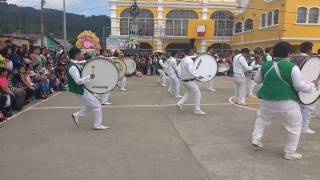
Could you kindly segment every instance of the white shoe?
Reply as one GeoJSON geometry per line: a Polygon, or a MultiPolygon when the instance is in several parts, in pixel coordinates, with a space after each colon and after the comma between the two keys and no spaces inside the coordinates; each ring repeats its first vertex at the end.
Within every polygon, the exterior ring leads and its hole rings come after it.
{"type": "Polygon", "coordinates": [[[101,125],[97,127],[92,128],[95,130],[106,130],[111,128],[108,126],[101,125]]]}
{"type": "Polygon", "coordinates": [[[199,115],[205,115],[206,113],[200,110],[198,111],[194,111],[194,114],[199,115]]]}
{"type": "Polygon", "coordinates": [[[210,88],[209,87],[208,91],[215,92],[217,90],[210,88]]]}
{"type": "Polygon", "coordinates": [[[178,103],[177,102],[176,106],[181,112],[183,109],[182,104],[178,103]]]}
{"type": "Polygon", "coordinates": [[[262,142],[260,141],[262,140],[253,139],[252,142],[252,146],[259,148],[264,148],[264,146],[262,142]]]}
{"type": "Polygon", "coordinates": [[[120,91],[127,91],[127,89],[123,88],[121,88],[120,91]]]}
{"type": "Polygon", "coordinates": [[[78,125],[79,127],[79,118],[77,118],[75,114],[72,114],[72,116],[73,120],[77,127],[78,125]]]}
{"type": "Polygon", "coordinates": [[[161,87],[167,87],[167,85],[163,84],[162,83],[161,87]]]}
{"type": "Polygon", "coordinates": [[[303,158],[302,154],[298,153],[294,152],[296,153],[285,153],[284,158],[288,160],[299,160],[303,158]]]}
{"type": "Polygon", "coordinates": [[[101,104],[107,106],[107,105],[111,105],[113,104],[109,102],[105,102],[101,104]]]}
{"type": "Polygon", "coordinates": [[[184,96],[178,95],[174,97],[178,98],[182,98],[184,96]]]}
{"type": "Polygon", "coordinates": [[[310,128],[302,128],[302,129],[301,133],[308,134],[315,134],[315,131],[310,128]]]}

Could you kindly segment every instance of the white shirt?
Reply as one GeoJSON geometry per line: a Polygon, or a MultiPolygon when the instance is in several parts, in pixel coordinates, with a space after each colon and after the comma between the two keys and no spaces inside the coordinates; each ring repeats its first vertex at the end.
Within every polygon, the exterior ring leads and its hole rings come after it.
{"type": "Polygon", "coordinates": [[[266,55],[266,60],[268,61],[272,61],[273,60],[271,56],[267,53],[266,52],[267,57],[266,55]]]}
{"type": "MultiPolygon", "coordinates": [[[[292,70],[291,76],[294,89],[299,92],[308,93],[306,94],[312,93],[315,87],[315,84],[313,83],[307,83],[303,78],[300,69],[297,67],[299,66],[294,66],[294,68],[292,70]]],[[[261,68],[259,68],[257,75],[256,75],[254,80],[258,83],[262,83],[263,81],[261,70],[261,68]]]]}
{"type": "MultiPolygon", "coordinates": [[[[83,77],[81,78],[79,70],[74,66],[73,66],[69,69],[69,73],[75,82],[76,84],[81,85],[87,83],[91,80],[90,76],[83,77]]],[[[81,67],[79,63],[79,61],[71,60],[71,62],[75,63],[78,68],[81,69],[81,67]]]]}
{"type": "Polygon", "coordinates": [[[180,64],[181,76],[181,77],[183,80],[187,80],[197,78],[200,76],[195,73],[194,64],[193,59],[192,61],[191,56],[185,56],[182,60],[180,64]]]}
{"type": "Polygon", "coordinates": [[[167,64],[164,63],[162,59],[159,59],[159,63],[160,65],[163,69],[168,68],[167,64]]]}
{"type": "Polygon", "coordinates": [[[235,56],[233,60],[233,72],[239,74],[244,74],[244,73],[253,69],[258,66],[255,65],[255,67],[248,66],[248,64],[245,58],[242,54],[239,54],[235,56]]]}
{"type": "Polygon", "coordinates": [[[179,72],[177,64],[177,62],[176,58],[172,57],[171,56],[168,60],[168,74],[171,75],[175,75],[179,72]]]}

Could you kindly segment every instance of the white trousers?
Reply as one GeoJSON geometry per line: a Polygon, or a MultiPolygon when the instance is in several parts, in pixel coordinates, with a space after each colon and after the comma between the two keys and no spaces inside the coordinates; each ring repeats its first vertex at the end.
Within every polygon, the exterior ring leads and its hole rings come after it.
{"type": "Polygon", "coordinates": [[[167,77],[165,73],[162,69],[159,69],[157,70],[160,76],[160,80],[159,78],[160,82],[161,85],[166,85],[166,81],[167,77]]]}
{"type": "Polygon", "coordinates": [[[300,106],[302,115],[302,128],[309,128],[310,118],[311,120],[311,114],[315,109],[317,105],[317,103],[314,103],[310,105],[305,105],[301,104],[300,106]]]}
{"type": "Polygon", "coordinates": [[[120,81],[119,79],[118,85],[120,88],[121,89],[125,89],[126,84],[127,80],[125,75],[120,81]]]}
{"type": "Polygon", "coordinates": [[[78,118],[85,116],[90,112],[92,111],[95,114],[94,127],[99,127],[102,123],[102,110],[100,101],[92,94],[86,90],[84,90],[84,94],[82,95],[78,95],[80,98],[85,104],[85,106],[79,111],[75,113],[75,116],[78,118]]]}
{"type": "Polygon", "coordinates": [[[171,79],[170,84],[168,90],[169,93],[173,95],[178,96],[180,95],[180,84],[179,79],[174,73],[173,75],[169,75],[170,81],[171,79]]]}
{"type": "Polygon", "coordinates": [[[194,107],[194,111],[200,111],[201,93],[197,83],[195,81],[192,81],[188,82],[183,82],[183,86],[185,87],[185,93],[181,100],[177,103],[180,104],[184,104],[192,93],[194,93],[195,97],[194,101],[195,105],[194,107]]]}
{"type": "Polygon", "coordinates": [[[208,89],[211,90],[213,89],[213,80],[214,82],[213,78],[212,80],[208,82],[208,89]]]}
{"type": "Polygon", "coordinates": [[[261,140],[263,136],[265,128],[273,123],[271,121],[277,117],[281,117],[283,119],[283,123],[287,131],[288,137],[285,149],[285,153],[292,153],[296,152],[298,146],[302,125],[302,116],[300,110],[299,104],[294,101],[268,101],[262,100],[260,108],[257,114],[257,118],[255,124],[254,130],[252,135],[252,139],[261,140]]]}
{"type": "Polygon", "coordinates": [[[247,96],[254,96],[254,92],[253,94],[254,89],[257,84],[255,81],[248,78],[247,94],[247,96]]]}
{"type": "Polygon", "coordinates": [[[235,89],[235,99],[236,103],[241,104],[245,104],[245,76],[246,75],[242,74],[235,73],[234,76],[234,81],[236,86],[235,89]]]}
{"type": "Polygon", "coordinates": [[[111,94],[111,92],[107,92],[109,93],[101,94],[97,94],[98,99],[99,99],[101,104],[108,102],[109,102],[109,98],[111,94]]]}

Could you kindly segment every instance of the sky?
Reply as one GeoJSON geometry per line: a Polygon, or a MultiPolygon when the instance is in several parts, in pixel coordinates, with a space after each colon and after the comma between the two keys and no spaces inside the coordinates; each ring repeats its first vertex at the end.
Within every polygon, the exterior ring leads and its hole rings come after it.
{"type": "MultiPolygon", "coordinates": [[[[83,15],[87,16],[96,15],[109,15],[109,13],[108,0],[65,0],[66,2],[66,11],[69,12],[83,15]]],[[[20,6],[24,6],[33,7],[37,9],[40,9],[40,4],[41,0],[8,0],[6,1],[10,4],[15,4],[20,6]]],[[[62,10],[63,6],[63,0],[46,0],[45,8],[50,8],[55,9],[62,10]]]]}

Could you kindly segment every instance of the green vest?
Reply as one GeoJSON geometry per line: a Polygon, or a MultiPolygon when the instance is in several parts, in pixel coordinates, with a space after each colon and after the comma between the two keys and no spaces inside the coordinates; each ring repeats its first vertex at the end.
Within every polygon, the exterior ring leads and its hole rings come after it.
{"type": "Polygon", "coordinates": [[[159,62],[160,60],[159,58],[156,62],[155,66],[157,70],[160,69],[162,69],[162,67],[159,62]]]}
{"type": "Polygon", "coordinates": [[[278,58],[274,60],[276,61],[269,61],[264,63],[261,68],[261,74],[264,80],[263,81],[263,85],[257,94],[260,99],[273,101],[288,100],[293,100],[297,101],[298,100],[297,96],[297,92],[294,88],[293,86],[291,77],[292,71],[295,65],[288,60],[290,59],[282,58],[278,58]],[[283,82],[278,76],[274,68],[270,71],[266,77],[265,76],[265,75],[276,62],[278,63],[278,67],[282,78],[286,83],[283,82]]]}
{"type": "Polygon", "coordinates": [[[81,71],[79,67],[74,63],[70,61],[69,62],[67,68],[68,69],[67,73],[68,87],[69,91],[76,94],[83,95],[84,93],[84,85],[78,85],[74,80],[72,77],[69,72],[69,69],[74,66],[77,68],[80,74],[81,77],[81,71]]]}

